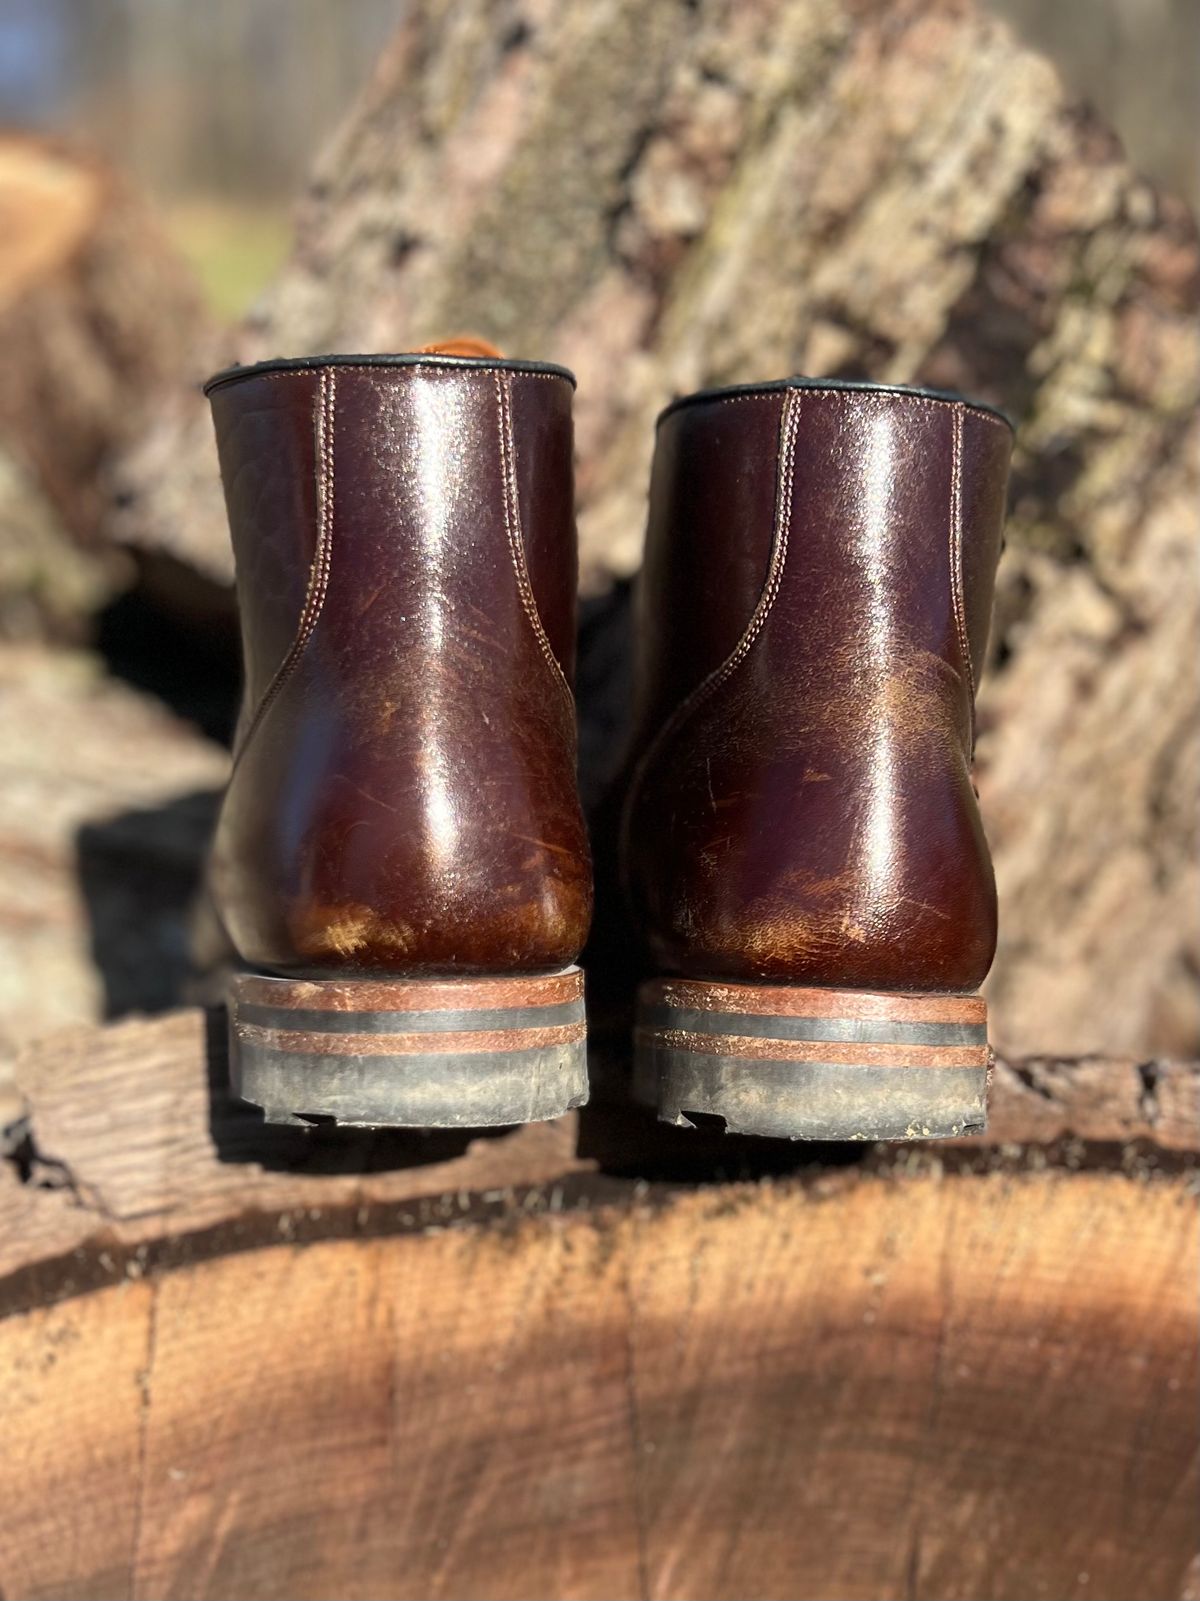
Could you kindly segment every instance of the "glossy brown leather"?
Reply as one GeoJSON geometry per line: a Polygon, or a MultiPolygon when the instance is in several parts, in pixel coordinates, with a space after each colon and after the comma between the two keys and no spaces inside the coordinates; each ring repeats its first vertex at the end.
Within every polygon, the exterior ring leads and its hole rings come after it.
{"type": "Polygon", "coordinates": [[[971,779],[974,688],[983,665],[1003,516],[1012,432],[996,412],[913,390],[793,383],[693,397],[660,419],[639,610],[635,756],[622,826],[622,872],[634,914],[660,969],[689,976],[898,990],[971,991],[983,981],[995,950],[995,884],[971,779]]]}
{"type": "Polygon", "coordinates": [[[434,356],[264,364],[217,377],[209,387],[236,559],[247,694],[213,854],[211,880],[216,907],[243,962],[282,973],[488,973],[558,969],[573,960],[587,935],[592,875],[575,778],[575,717],[572,691],[576,556],[572,500],[572,382],[564,372],[500,360],[434,356]]]}

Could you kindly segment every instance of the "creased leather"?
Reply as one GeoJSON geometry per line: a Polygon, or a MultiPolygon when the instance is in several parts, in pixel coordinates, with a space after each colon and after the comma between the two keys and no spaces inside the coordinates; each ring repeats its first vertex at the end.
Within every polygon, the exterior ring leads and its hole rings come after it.
{"type": "Polygon", "coordinates": [[[327,569],[312,629],[239,753],[221,815],[210,874],[217,907],[244,963],[278,972],[528,972],[565,966],[581,949],[591,912],[591,864],[576,790],[574,705],[562,671],[572,664],[564,620],[573,616],[575,556],[571,500],[571,384],[498,364],[431,364],[338,365],[235,378],[211,392],[237,560],[249,704],[263,695],[295,644],[313,581],[323,505],[328,522],[327,569]],[[504,396],[510,410],[512,460],[506,463],[504,396]],[[325,463],[317,460],[324,414],[325,463]],[[322,384],[335,402],[322,413],[322,384]],[[557,656],[544,654],[541,631],[557,656]]]}
{"type": "Polygon", "coordinates": [[[983,980],[995,949],[995,885],[971,780],[972,680],[982,667],[1012,435],[1003,421],[965,405],[895,392],[798,388],[698,401],[668,413],[660,426],[641,609],[639,677],[642,717],[623,834],[623,871],[631,903],[655,960],[666,971],[693,976],[883,989],[972,990],[983,980]],[[728,413],[742,408],[746,422],[730,455],[728,413]]]}

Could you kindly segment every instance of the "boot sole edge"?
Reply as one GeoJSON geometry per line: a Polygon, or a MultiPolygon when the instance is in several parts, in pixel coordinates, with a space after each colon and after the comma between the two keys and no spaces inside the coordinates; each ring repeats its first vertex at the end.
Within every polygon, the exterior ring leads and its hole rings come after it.
{"type": "Polygon", "coordinates": [[[634,1096],[657,1109],[660,1120],[686,1128],[701,1119],[720,1119],[727,1133],[811,1141],[899,1141],[965,1137],[985,1131],[990,1067],[985,1004],[980,996],[892,995],[875,992],[667,980],[642,986],[635,1037],[634,1096]]]}
{"type": "Polygon", "coordinates": [[[238,1098],[261,1109],[267,1123],[382,1128],[484,1128],[550,1120],[585,1103],[588,1091],[582,974],[575,966],[557,974],[522,978],[296,980],[244,973],[230,982],[230,1083],[238,1098]]]}

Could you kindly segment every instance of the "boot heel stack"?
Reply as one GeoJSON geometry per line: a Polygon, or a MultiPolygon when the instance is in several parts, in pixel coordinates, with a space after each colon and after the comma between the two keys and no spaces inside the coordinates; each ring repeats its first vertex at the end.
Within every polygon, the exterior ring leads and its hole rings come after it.
{"type": "Polygon", "coordinates": [[[900,1140],[963,1136],[985,1128],[989,1058],[985,1001],[979,996],[888,994],[862,991],[690,981],[659,980],[641,986],[636,1033],[637,1091],[664,1121],[687,1127],[698,1117],[720,1117],[727,1132],[815,1140],[900,1140]]]}
{"type": "Polygon", "coordinates": [[[348,1126],[439,1127],[501,1126],[553,1118],[587,1101],[586,1030],[582,972],[575,966],[560,973],[535,977],[313,981],[245,974],[233,980],[230,992],[231,1076],[236,1095],[263,1110],[268,1123],[332,1123],[348,1126]]]}

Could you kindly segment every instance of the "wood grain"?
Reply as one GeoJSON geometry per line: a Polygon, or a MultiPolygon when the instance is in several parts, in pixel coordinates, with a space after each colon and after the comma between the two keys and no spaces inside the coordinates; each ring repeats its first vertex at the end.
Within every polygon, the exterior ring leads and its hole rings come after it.
{"type": "Polygon", "coordinates": [[[133,1277],[104,1296],[84,1297],[10,1318],[0,1325],[0,1591],[7,1597],[119,1597],[130,1595],[142,1488],[142,1428],[146,1407],[145,1379],[151,1348],[156,1288],[133,1277]]]}
{"type": "Polygon", "coordinates": [[[1041,1173],[837,1176],[682,1193],[668,1203],[381,1239],[279,1245],[189,1266],[1,1321],[0,1583],[6,1596],[281,1597],[957,1597],[1177,1597],[1195,1549],[1197,1208],[1183,1181],[1049,1170],[1041,1173]]]}

